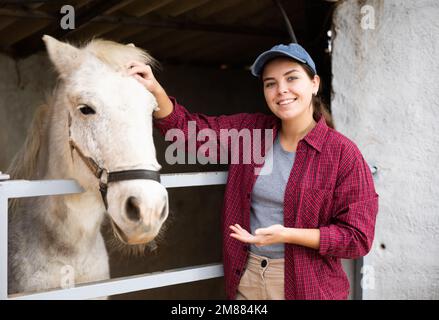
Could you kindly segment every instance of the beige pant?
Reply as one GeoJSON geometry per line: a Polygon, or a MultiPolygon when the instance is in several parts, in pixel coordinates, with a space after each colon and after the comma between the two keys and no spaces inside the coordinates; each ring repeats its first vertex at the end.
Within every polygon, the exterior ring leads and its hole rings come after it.
{"type": "Polygon", "coordinates": [[[270,259],[254,254],[250,252],[246,269],[240,281],[237,292],[236,300],[285,300],[284,291],[284,259],[270,259]]]}

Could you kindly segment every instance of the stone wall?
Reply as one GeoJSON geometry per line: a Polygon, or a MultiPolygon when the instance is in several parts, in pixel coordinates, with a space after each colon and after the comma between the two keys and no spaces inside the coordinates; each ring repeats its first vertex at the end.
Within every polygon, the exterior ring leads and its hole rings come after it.
{"type": "Polygon", "coordinates": [[[335,37],[332,56],[333,86],[332,110],[338,130],[356,142],[369,164],[378,166],[378,172],[375,178],[377,191],[380,196],[380,206],[373,249],[364,260],[365,267],[363,275],[363,299],[439,299],[439,174],[439,135],[436,130],[439,116],[439,2],[432,0],[409,1],[405,0],[375,0],[367,1],[351,0],[340,1],[334,17],[335,37]],[[374,19],[375,28],[368,28],[374,19]]]}

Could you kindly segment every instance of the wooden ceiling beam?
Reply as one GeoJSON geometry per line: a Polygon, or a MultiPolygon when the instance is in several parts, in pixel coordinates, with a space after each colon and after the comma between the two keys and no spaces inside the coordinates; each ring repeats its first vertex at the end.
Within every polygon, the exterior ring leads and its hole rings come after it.
{"type": "Polygon", "coordinates": [[[212,0],[187,0],[183,1],[176,1],[160,9],[154,12],[160,15],[161,15],[174,17],[179,16],[197,8],[202,6],[211,1],[212,0]]]}
{"type": "Polygon", "coordinates": [[[93,21],[100,22],[104,22],[131,25],[142,25],[148,28],[158,28],[182,30],[187,30],[208,32],[225,33],[244,34],[264,36],[271,36],[285,33],[285,31],[280,29],[252,27],[243,25],[233,25],[219,24],[207,22],[191,21],[183,19],[152,17],[139,18],[108,16],[99,16],[93,21]]]}
{"type": "MultiPolygon", "coordinates": [[[[6,17],[1,20],[0,21],[0,31],[5,28],[14,23],[16,18],[10,17],[6,17]]],[[[29,8],[33,9],[37,9],[43,6],[43,3],[35,4],[28,4],[29,8]]],[[[4,0],[0,1],[0,4],[2,4],[5,2],[3,1],[4,0]]]]}
{"type": "MultiPolygon", "coordinates": [[[[123,39],[127,42],[132,42],[141,46],[148,48],[149,43],[153,40],[161,38],[162,36],[166,38],[173,33],[176,29],[147,28],[143,26],[125,25],[121,25],[123,26],[118,28],[118,31],[122,29],[122,33],[126,35],[123,37],[119,37],[119,32],[115,39],[123,39]]],[[[187,0],[183,1],[169,1],[163,7],[155,9],[153,14],[157,16],[168,17],[170,16],[175,18],[184,14],[186,18],[187,16],[193,17],[193,12],[213,2],[210,0],[187,0]]],[[[130,16],[141,17],[136,14],[138,10],[134,12],[123,10],[130,16]]],[[[103,34],[108,38],[114,38],[114,35],[108,34],[103,34]]],[[[200,18],[207,18],[207,16],[202,17],[198,16],[196,20],[200,18]]],[[[222,2],[224,1],[215,1],[212,3],[222,2]]]]}
{"type": "MultiPolygon", "coordinates": [[[[146,3],[141,3],[140,7],[138,1],[128,0],[124,1],[123,5],[116,6],[110,11],[105,12],[107,15],[116,11],[121,11],[122,13],[129,12],[128,16],[140,17],[148,14],[153,11],[157,10],[168,3],[175,0],[150,0],[146,3]]],[[[96,29],[99,29],[94,31],[96,24],[90,24],[86,27],[81,28],[81,31],[76,33],[76,38],[84,37],[89,38],[92,36],[96,38],[106,34],[110,34],[115,30],[120,28],[120,25],[112,23],[107,23],[96,29]]],[[[111,38],[110,36],[105,38],[111,38]]]]}
{"type": "MultiPolygon", "coordinates": [[[[12,50],[17,56],[24,56],[37,51],[43,48],[43,43],[41,38],[44,34],[48,34],[56,38],[61,39],[67,35],[73,30],[67,29],[62,29],[60,26],[59,17],[56,17],[55,21],[51,22],[47,27],[40,29],[31,36],[20,41],[13,45],[12,50]]],[[[120,1],[114,0],[103,0],[99,1],[91,1],[86,4],[75,12],[75,25],[80,26],[89,22],[94,18],[115,6],[120,5],[120,1]]],[[[40,12],[39,15],[45,15],[44,12],[40,12]]]]}
{"type": "MultiPolygon", "coordinates": [[[[177,18],[145,17],[137,17],[106,15],[96,15],[86,23],[105,23],[119,25],[125,25],[142,26],[148,28],[156,28],[197,31],[223,33],[230,33],[256,35],[265,36],[282,35],[286,32],[280,29],[268,28],[262,28],[250,26],[229,24],[231,25],[207,22],[191,21],[185,19],[177,18]]],[[[7,17],[22,18],[40,20],[54,20],[58,21],[60,17],[39,11],[28,11],[20,10],[0,9],[0,17],[7,17]]],[[[60,38],[73,30],[62,30],[56,25],[57,32],[51,34],[60,38]]],[[[82,19],[78,18],[75,23],[80,27],[80,23],[82,19]]]]}
{"type": "Polygon", "coordinates": [[[1,0],[0,3],[1,4],[21,5],[36,4],[57,3],[65,2],[66,1],[61,0],[1,0]]]}
{"type": "Polygon", "coordinates": [[[212,16],[229,8],[234,7],[245,1],[248,3],[248,0],[223,0],[221,1],[211,1],[200,7],[194,10],[193,14],[194,18],[206,18],[212,16]]]}

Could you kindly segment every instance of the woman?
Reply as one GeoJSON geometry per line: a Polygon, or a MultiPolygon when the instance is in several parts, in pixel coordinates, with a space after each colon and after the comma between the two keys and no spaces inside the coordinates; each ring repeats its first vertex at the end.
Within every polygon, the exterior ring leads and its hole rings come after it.
{"type": "Polygon", "coordinates": [[[179,128],[188,135],[188,121],[195,121],[197,130],[211,128],[219,135],[220,129],[273,129],[274,137],[273,152],[267,155],[263,169],[270,162],[266,159],[272,156],[272,173],[263,175],[254,175],[255,164],[230,164],[223,209],[223,258],[227,298],[232,299],[347,299],[349,292],[349,283],[341,264],[341,258],[353,259],[366,255],[369,251],[373,241],[378,202],[370,170],[355,144],[332,128],[328,114],[322,108],[317,97],[320,81],[313,60],[299,44],[277,45],[260,55],[252,66],[252,74],[261,78],[266,102],[273,115],[247,114],[213,117],[190,113],[173,99],[168,97],[165,91],[155,79],[150,67],[134,62],[130,64],[130,73],[156,97],[160,110],[155,112],[155,126],[164,134],[170,128],[179,128]]]}

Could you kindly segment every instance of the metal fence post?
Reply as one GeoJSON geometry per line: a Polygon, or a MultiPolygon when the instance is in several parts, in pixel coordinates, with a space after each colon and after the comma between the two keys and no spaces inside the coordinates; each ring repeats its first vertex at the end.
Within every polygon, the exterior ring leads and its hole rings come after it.
{"type": "Polygon", "coordinates": [[[0,300],[5,300],[8,296],[8,280],[7,276],[8,260],[8,256],[7,252],[8,248],[8,198],[3,195],[0,195],[0,300]]]}

